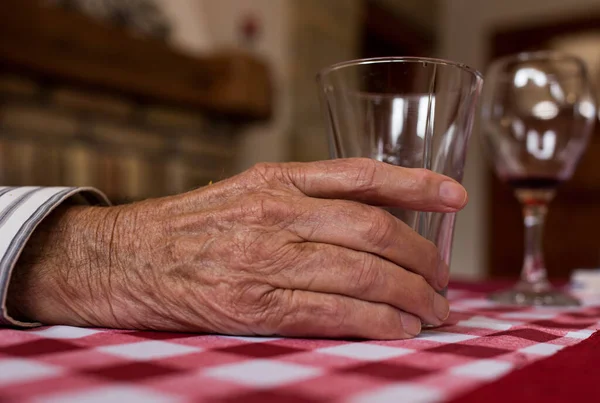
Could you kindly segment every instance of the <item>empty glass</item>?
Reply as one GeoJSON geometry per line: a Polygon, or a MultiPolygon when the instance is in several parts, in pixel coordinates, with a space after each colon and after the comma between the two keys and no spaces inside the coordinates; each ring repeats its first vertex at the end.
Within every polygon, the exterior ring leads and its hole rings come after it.
{"type": "Polygon", "coordinates": [[[570,179],[580,158],[588,143],[596,116],[596,104],[586,68],[583,62],[575,57],[555,52],[535,52],[520,54],[499,59],[492,63],[487,74],[481,109],[483,146],[492,163],[499,178],[510,185],[522,206],[525,230],[525,253],[520,280],[514,288],[490,295],[492,299],[504,303],[527,305],[556,305],[561,306],[578,305],[578,300],[554,288],[548,283],[542,248],[542,233],[548,204],[554,196],[558,185],[562,182],[570,179]]]}
{"type": "MultiPolygon", "coordinates": [[[[458,181],[462,180],[467,147],[482,82],[480,73],[464,65],[442,60],[424,58],[397,57],[356,60],[337,64],[326,69],[318,75],[321,98],[329,133],[331,158],[366,157],[409,168],[425,168],[448,176],[458,181]]],[[[390,212],[416,230],[419,234],[435,243],[444,262],[449,265],[451,253],[455,214],[409,211],[393,206],[385,206],[390,212]]]]}

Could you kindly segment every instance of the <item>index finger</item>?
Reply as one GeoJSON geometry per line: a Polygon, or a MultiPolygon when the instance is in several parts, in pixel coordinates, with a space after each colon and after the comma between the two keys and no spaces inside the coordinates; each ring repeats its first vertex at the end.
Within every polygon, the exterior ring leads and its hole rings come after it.
{"type": "Polygon", "coordinates": [[[425,211],[454,212],[463,208],[468,200],[467,193],[463,186],[451,178],[425,169],[401,167],[366,158],[355,158],[303,163],[287,164],[289,178],[299,190],[308,196],[319,198],[348,199],[379,206],[400,207],[414,210],[425,211]]]}

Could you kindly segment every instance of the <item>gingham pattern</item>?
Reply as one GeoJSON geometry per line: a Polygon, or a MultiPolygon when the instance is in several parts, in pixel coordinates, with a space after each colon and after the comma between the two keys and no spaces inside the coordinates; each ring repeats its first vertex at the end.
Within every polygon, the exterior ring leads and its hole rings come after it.
{"type": "Polygon", "coordinates": [[[358,402],[437,402],[447,400],[531,362],[551,355],[563,348],[581,342],[599,328],[600,301],[588,301],[582,308],[532,308],[500,307],[487,301],[478,293],[467,291],[450,291],[453,311],[447,326],[425,331],[417,339],[402,341],[354,341],[232,337],[73,328],[57,326],[27,330],[0,329],[0,401],[99,402],[116,401],[133,402],[176,402],[199,401],[224,402],[261,402],[270,401],[303,402],[341,401],[358,402]]]}

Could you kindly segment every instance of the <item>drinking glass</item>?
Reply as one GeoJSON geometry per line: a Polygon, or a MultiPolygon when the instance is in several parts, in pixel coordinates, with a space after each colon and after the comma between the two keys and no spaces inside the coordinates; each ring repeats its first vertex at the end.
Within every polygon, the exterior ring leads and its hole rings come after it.
{"type": "MultiPolygon", "coordinates": [[[[482,79],[480,73],[464,65],[448,61],[428,58],[395,57],[356,60],[340,63],[323,70],[318,76],[321,99],[328,130],[331,158],[367,157],[395,165],[412,168],[425,168],[450,177],[458,181],[462,180],[467,147],[476,110],[476,103],[482,87],[482,79]]],[[[418,212],[402,209],[397,206],[382,206],[437,246],[443,262],[449,266],[455,218],[455,213],[418,212]]]]}
{"type": "Polygon", "coordinates": [[[579,304],[577,299],[551,286],[547,278],[547,272],[543,257],[542,242],[542,233],[549,202],[553,199],[558,185],[571,177],[580,158],[588,143],[596,116],[596,102],[585,65],[579,58],[556,52],[531,52],[510,56],[493,61],[487,73],[481,104],[482,144],[499,178],[510,185],[522,207],[525,231],[525,252],[520,281],[511,289],[492,294],[490,298],[498,302],[523,305],[541,305],[570,306],[579,304]]]}

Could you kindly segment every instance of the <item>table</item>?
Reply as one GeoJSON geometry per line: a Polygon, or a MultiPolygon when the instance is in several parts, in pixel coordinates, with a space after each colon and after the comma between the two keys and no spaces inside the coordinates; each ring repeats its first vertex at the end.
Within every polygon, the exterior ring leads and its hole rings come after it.
{"type": "MultiPolygon", "coordinates": [[[[560,368],[568,368],[572,376],[580,368],[596,368],[576,379],[593,383],[590,378],[600,365],[600,352],[596,353],[597,361],[586,360],[591,351],[600,351],[600,334],[592,336],[600,326],[600,300],[587,299],[583,308],[527,308],[498,306],[484,299],[481,291],[454,287],[449,294],[453,312],[444,327],[425,331],[417,339],[401,341],[369,341],[263,338],[89,329],[56,326],[24,331],[11,329],[0,330],[0,401],[99,402],[113,401],[140,402],[263,402],[267,401],[308,402],[342,401],[355,402],[466,402],[515,400],[514,392],[523,389],[535,394],[526,396],[529,401],[539,401],[534,388],[522,389],[534,379],[551,379],[555,389],[560,385],[560,368]],[[503,393],[511,391],[514,396],[509,400],[503,393]]],[[[543,393],[557,397],[560,393],[554,393],[542,382],[543,393]]]]}

